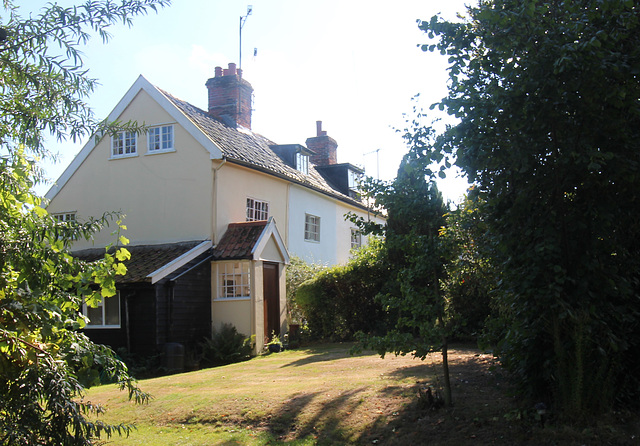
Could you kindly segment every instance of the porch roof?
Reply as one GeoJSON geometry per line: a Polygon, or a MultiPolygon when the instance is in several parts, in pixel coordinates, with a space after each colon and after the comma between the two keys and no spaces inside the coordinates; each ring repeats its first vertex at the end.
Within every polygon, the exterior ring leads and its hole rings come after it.
{"type": "Polygon", "coordinates": [[[224,234],[220,241],[213,249],[213,260],[236,260],[253,259],[254,252],[254,248],[262,235],[268,223],[267,219],[260,221],[255,221],[234,223],[230,223],[227,230],[224,234]]]}

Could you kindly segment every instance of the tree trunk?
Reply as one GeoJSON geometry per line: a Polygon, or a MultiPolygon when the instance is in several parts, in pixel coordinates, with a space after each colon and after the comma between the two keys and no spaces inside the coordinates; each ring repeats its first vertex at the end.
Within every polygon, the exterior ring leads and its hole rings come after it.
{"type": "Polygon", "coordinates": [[[448,340],[446,336],[443,336],[442,343],[442,360],[444,380],[444,398],[445,406],[450,407],[452,404],[452,399],[450,378],[449,374],[448,355],[448,340]]]}

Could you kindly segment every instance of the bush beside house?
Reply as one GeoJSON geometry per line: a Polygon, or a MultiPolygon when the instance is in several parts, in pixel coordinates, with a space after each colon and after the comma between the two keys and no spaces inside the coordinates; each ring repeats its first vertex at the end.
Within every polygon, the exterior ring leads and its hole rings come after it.
{"type": "Polygon", "coordinates": [[[382,306],[374,299],[388,281],[389,269],[388,264],[385,260],[383,241],[373,239],[369,245],[358,250],[347,264],[335,266],[321,271],[316,277],[301,284],[295,294],[295,300],[306,320],[306,325],[312,338],[339,341],[351,340],[356,332],[375,333],[385,333],[389,323],[389,319],[382,306]]]}

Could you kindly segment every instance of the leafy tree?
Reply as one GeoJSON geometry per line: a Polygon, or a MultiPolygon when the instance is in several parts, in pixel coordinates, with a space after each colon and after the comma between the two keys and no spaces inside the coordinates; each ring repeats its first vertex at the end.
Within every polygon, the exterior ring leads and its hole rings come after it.
{"type": "Polygon", "coordinates": [[[446,272],[443,282],[443,289],[455,336],[478,338],[482,332],[487,318],[492,313],[491,302],[491,293],[499,279],[494,265],[495,253],[485,236],[487,228],[482,211],[483,202],[475,193],[473,188],[455,210],[450,211],[446,216],[446,223],[440,234],[447,251],[447,262],[444,267],[446,272]]]}
{"type": "Polygon", "coordinates": [[[574,2],[530,0],[483,0],[468,11],[468,20],[460,23],[444,22],[436,17],[419,25],[436,42],[422,47],[449,55],[450,93],[438,105],[460,120],[442,134],[438,144],[443,154],[453,155],[485,201],[486,221],[501,262],[502,276],[496,300],[506,324],[503,339],[496,339],[503,364],[517,377],[523,392],[533,398],[550,400],[561,413],[578,417],[610,409],[615,403],[637,402],[640,391],[640,323],[640,221],[638,217],[640,181],[640,81],[640,4],[631,0],[583,0],[574,2]]]}
{"type": "Polygon", "coordinates": [[[387,212],[387,222],[385,227],[366,222],[353,216],[351,220],[358,224],[365,233],[384,233],[387,261],[391,270],[386,285],[375,298],[393,318],[392,328],[385,334],[376,336],[364,335],[360,337],[361,345],[375,349],[383,357],[388,351],[399,355],[410,354],[423,359],[431,352],[440,351],[443,359],[444,395],[445,404],[451,405],[451,390],[448,366],[448,343],[452,328],[447,304],[442,288],[446,250],[439,234],[445,223],[446,207],[434,180],[433,163],[441,159],[439,153],[432,149],[432,131],[426,128],[416,129],[414,120],[414,132],[407,131],[405,136],[412,147],[400,165],[396,179],[391,184],[370,179],[364,184],[365,194],[387,212]]]}
{"type": "MultiPolygon", "coordinates": [[[[78,330],[85,326],[86,320],[81,313],[81,304],[96,306],[102,299],[115,294],[115,275],[127,272],[122,262],[130,256],[124,247],[106,251],[104,259],[93,263],[81,262],[69,253],[71,240],[89,236],[113,219],[113,215],[82,223],[61,222],[46,213],[31,188],[43,177],[33,157],[50,157],[44,145],[45,134],[50,133],[59,139],[87,136],[96,129],[114,131],[124,126],[96,122],[84,100],[94,88],[95,81],[87,77],[78,48],[95,31],[107,42],[109,26],[118,22],[130,23],[131,17],[169,2],[162,0],[128,0],[119,5],[109,1],[92,1],[78,7],[66,8],[51,3],[36,17],[20,18],[18,7],[5,0],[0,29],[0,75],[2,82],[0,95],[0,235],[0,444],[40,444],[84,445],[101,436],[128,433],[131,426],[91,422],[85,417],[103,412],[102,407],[83,400],[84,389],[103,380],[115,381],[138,403],[149,397],[138,388],[122,362],[106,347],[94,344],[78,330]]],[[[118,231],[114,233],[120,244],[128,241],[118,231]]],[[[135,123],[126,123],[125,128],[141,130],[135,123]]]]}

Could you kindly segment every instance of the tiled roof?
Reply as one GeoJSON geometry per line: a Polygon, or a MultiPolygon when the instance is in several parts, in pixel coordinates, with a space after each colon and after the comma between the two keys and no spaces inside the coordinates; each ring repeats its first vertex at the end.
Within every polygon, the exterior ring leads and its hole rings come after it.
{"type": "MultiPolygon", "coordinates": [[[[169,244],[126,246],[126,248],[131,254],[131,258],[123,263],[127,268],[127,274],[124,276],[116,276],[116,283],[127,283],[150,282],[149,274],[159,269],[202,243],[202,241],[189,241],[169,244]]],[[[92,248],[79,251],[73,253],[74,256],[82,260],[89,261],[94,261],[104,257],[105,252],[104,248],[92,248]]]]}
{"type": "Polygon", "coordinates": [[[269,221],[256,221],[236,223],[231,223],[218,244],[213,250],[213,260],[230,260],[251,259],[253,249],[257,243],[266,226],[269,221]]]}
{"type": "Polygon", "coordinates": [[[157,89],[164,95],[209,138],[220,148],[225,158],[231,161],[274,174],[299,184],[333,196],[343,201],[359,207],[364,208],[363,204],[331,187],[327,182],[318,172],[313,165],[309,164],[309,173],[305,174],[286,164],[269,146],[276,144],[265,137],[246,129],[238,129],[228,126],[197,107],[179,99],[162,90],[157,89]]]}

